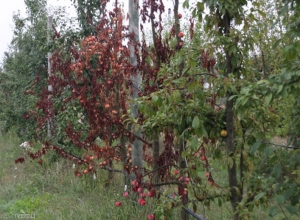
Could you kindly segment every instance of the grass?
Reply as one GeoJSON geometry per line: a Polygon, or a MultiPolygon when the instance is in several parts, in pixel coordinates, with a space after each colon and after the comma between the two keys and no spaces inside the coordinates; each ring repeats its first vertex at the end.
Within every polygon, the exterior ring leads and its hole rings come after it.
{"type": "Polygon", "coordinates": [[[20,214],[30,214],[34,215],[36,219],[48,220],[53,219],[57,220],[70,219],[134,219],[140,220],[146,218],[147,214],[153,211],[155,201],[149,201],[148,205],[142,207],[133,200],[122,196],[124,185],[124,178],[118,174],[114,174],[114,180],[109,187],[104,187],[104,182],[107,177],[107,172],[99,173],[95,181],[89,175],[79,178],[74,175],[71,162],[66,160],[60,160],[49,165],[48,169],[41,167],[35,160],[31,163],[29,159],[23,164],[14,164],[14,160],[24,153],[19,146],[22,141],[17,139],[14,135],[10,134],[1,137],[0,146],[0,153],[2,156],[0,171],[0,219],[10,219],[15,217],[20,214]],[[123,205],[117,208],[114,203],[117,201],[122,201],[123,205]]]}
{"type": "MultiPolygon", "coordinates": [[[[107,175],[106,171],[98,171],[96,181],[91,176],[75,177],[71,161],[59,159],[50,163],[45,159],[42,167],[35,161],[26,160],[24,164],[15,164],[13,160],[25,154],[23,150],[19,145],[25,140],[18,139],[12,132],[5,135],[0,135],[0,153],[1,157],[0,178],[0,219],[11,219],[23,214],[32,215],[35,219],[48,220],[91,219],[142,220],[147,219],[147,215],[153,212],[155,208],[159,208],[154,199],[147,199],[147,205],[142,207],[132,197],[126,198],[122,196],[124,185],[124,177],[120,174],[115,174],[112,182],[109,187],[105,187],[105,182],[107,175]],[[115,207],[115,201],[121,201],[124,203],[119,207],[115,207]]],[[[203,204],[197,203],[197,206],[189,205],[188,207],[206,219],[218,219],[223,220],[232,219],[230,203],[226,202],[219,208],[217,200],[210,204],[209,208],[203,204]]],[[[212,162],[214,176],[217,183],[226,186],[226,165],[212,162]]],[[[267,219],[267,211],[261,208],[256,208],[250,219],[267,219]]],[[[179,209],[177,209],[172,217],[167,219],[179,219],[179,209]]],[[[275,219],[283,219],[283,215],[278,215],[275,219]]],[[[50,153],[48,159],[52,158],[50,153]]],[[[161,203],[167,204],[167,201],[161,203]]]]}

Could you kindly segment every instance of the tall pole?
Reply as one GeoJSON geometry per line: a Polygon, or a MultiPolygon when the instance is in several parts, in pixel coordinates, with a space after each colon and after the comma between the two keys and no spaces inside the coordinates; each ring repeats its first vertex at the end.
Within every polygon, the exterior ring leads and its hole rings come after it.
{"type": "MultiPolygon", "coordinates": [[[[137,67],[138,64],[136,51],[134,51],[138,48],[136,46],[139,41],[139,25],[138,0],[129,0],[129,31],[130,33],[134,33],[134,38],[131,42],[129,46],[130,54],[130,62],[133,67],[137,67]]],[[[143,166],[143,149],[142,142],[137,138],[135,138],[132,144],[132,166],[134,167],[138,167],[137,171],[138,173],[142,172],[143,166]]],[[[136,118],[138,117],[138,107],[134,102],[134,100],[138,98],[138,92],[140,88],[141,82],[141,76],[139,72],[137,72],[136,75],[131,76],[132,83],[133,87],[133,92],[132,96],[133,98],[133,102],[131,108],[133,117],[136,118]]],[[[136,136],[141,137],[141,132],[139,128],[137,131],[133,131],[136,136]]]]}
{"type": "MultiPolygon", "coordinates": [[[[226,144],[227,152],[228,156],[232,158],[233,162],[232,167],[228,166],[228,171],[229,185],[231,194],[230,199],[234,214],[233,219],[238,220],[239,218],[239,213],[237,212],[237,208],[242,199],[241,194],[237,193],[237,189],[243,190],[239,186],[237,176],[237,166],[235,156],[236,152],[236,148],[234,136],[234,114],[233,107],[234,103],[232,99],[230,101],[229,98],[232,94],[228,93],[227,95],[226,108],[226,126],[227,136],[225,140],[226,144]]],[[[225,76],[228,77],[228,75],[234,72],[234,67],[232,64],[233,55],[229,53],[228,49],[225,49],[226,63],[226,69],[225,76]]],[[[223,17],[223,22],[225,26],[224,33],[225,31],[225,37],[229,37],[231,27],[230,24],[233,18],[227,9],[223,17]]]]}
{"type": "MultiPolygon", "coordinates": [[[[180,170],[180,175],[184,175],[184,171],[187,167],[186,159],[182,156],[186,146],[186,141],[184,138],[184,131],[181,139],[180,139],[178,144],[179,144],[178,148],[179,154],[178,163],[180,170]]],[[[179,34],[181,30],[178,13],[179,15],[179,7],[180,3],[179,0],[175,0],[174,3],[174,13],[175,29],[177,44],[178,46],[181,41],[182,41],[180,36],[179,35],[179,34]]],[[[179,220],[187,220],[189,219],[189,215],[185,209],[184,210],[184,206],[181,210],[180,216],[179,220]]],[[[182,195],[182,202],[185,206],[188,202],[188,193],[184,195],[182,195]]],[[[184,64],[183,60],[179,63],[178,67],[180,72],[180,76],[182,73],[184,68],[184,64]]],[[[183,191],[188,187],[179,185],[177,190],[181,193],[185,192],[183,191]]],[[[181,48],[182,47],[178,47],[178,52],[181,48]]]]}
{"type": "MultiPolygon", "coordinates": [[[[52,28],[53,20],[52,16],[48,16],[47,25],[47,29],[48,33],[47,40],[49,44],[51,42],[51,38],[52,28]]],[[[47,130],[47,137],[50,138],[51,136],[51,131],[52,119],[50,115],[51,110],[48,106],[48,113],[47,130]]],[[[48,79],[50,78],[52,73],[50,72],[52,71],[51,66],[51,59],[52,53],[49,51],[47,55],[48,55],[48,79]]],[[[51,94],[53,91],[52,85],[49,82],[48,87],[48,91],[49,93],[48,97],[48,101],[49,103],[52,96],[51,94]]]]}

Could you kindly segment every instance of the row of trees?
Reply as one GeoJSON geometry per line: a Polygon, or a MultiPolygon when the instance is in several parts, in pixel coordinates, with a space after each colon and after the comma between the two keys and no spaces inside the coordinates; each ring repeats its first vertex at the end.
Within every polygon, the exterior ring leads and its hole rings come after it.
{"type": "MultiPolygon", "coordinates": [[[[97,170],[120,171],[128,176],[135,175],[132,191],[138,192],[145,187],[154,195],[159,186],[176,184],[181,199],[179,204],[202,203],[209,206],[210,202],[218,200],[221,206],[226,200],[231,202],[233,219],[250,218],[254,207],[259,204],[269,208],[269,216],[273,218],[278,212],[298,214],[300,193],[299,186],[299,151],[280,151],[271,141],[274,135],[289,136],[288,145],[298,148],[299,126],[299,56],[299,4],[295,1],[217,1],[205,0],[194,3],[186,0],[182,6],[192,11],[192,18],[179,12],[179,1],[175,0],[173,9],[174,15],[170,24],[165,24],[161,17],[166,9],[163,1],[142,1],[129,1],[129,27],[126,23],[126,15],[117,0],[110,10],[107,1],[75,1],[80,29],[64,28],[69,23],[63,23],[56,17],[52,32],[53,40],[47,43],[45,0],[33,1],[27,0],[28,18],[15,17],[15,34],[10,52],[6,54],[1,75],[2,117],[2,129],[16,128],[21,136],[42,142],[45,147],[29,155],[33,159],[38,158],[40,164],[50,150],[81,165],[75,172],[76,176],[95,174],[97,170]],[[226,161],[228,181],[223,185],[211,169],[210,163],[214,160],[219,164],[226,161]],[[46,53],[52,51],[51,64],[52,70],[51,77],[47,76],[47,60],[46,53]],[[113,161],[122,162],[123,170],[113,168],[113,161]],[[150,26],[150,40],[145,31],[150,26]],[[48,90],[47,85],[52,85],[53,90],[48,90]]],[[[181,219],[187,219],[186,213],[182,212],[181,219]]]]}

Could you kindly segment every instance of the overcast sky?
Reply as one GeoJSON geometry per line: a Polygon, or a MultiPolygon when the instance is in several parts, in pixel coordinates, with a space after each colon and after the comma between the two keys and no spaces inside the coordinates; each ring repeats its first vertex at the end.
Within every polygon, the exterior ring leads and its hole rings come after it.
{"type": "Polygon", "coordinates": [[[0,46],[0,61],[2,64],[3,57],[3,53],[6,51],[9,44],[12,38],[12,29],[13,25],[12,20],[13,12],[17,12],[19,10],[25,12],[25,6],[23,0],[16,0],[4,1],[2,0],[2,5],[0,8],[0,37],[1,41],[0,46]]]}

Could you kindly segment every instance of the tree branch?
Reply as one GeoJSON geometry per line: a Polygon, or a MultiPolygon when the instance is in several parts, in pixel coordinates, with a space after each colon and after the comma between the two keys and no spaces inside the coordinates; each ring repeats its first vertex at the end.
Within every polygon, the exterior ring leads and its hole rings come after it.
{"type": "Polygon", "coordinates": [[[287,145],[284,145],[276,144],[265,140],[261,142],[268,144],[269,144],[280,147],[291,149],[299,149],[299,147],[295,147],[287,145]]]}

